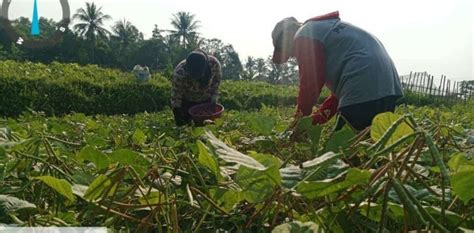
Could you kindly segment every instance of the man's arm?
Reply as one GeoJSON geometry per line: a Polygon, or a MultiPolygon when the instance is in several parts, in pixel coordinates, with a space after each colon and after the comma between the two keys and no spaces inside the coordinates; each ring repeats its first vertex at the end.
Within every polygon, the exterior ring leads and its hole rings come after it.
{"type": "Polygon", "coordinates": [[[211,67],[211,72],[213,76],[213,78],[211,84],[210,93],[211,97],[211,101],[216,104],[219,91],[219,87],[222,79],[222,71],[220,63],[217,59],[213,59],[214,61],[210,63],[211,67]]]}
{"type": "Polygon", "coordinates": [[[182,103],[185,91],[186,91],[184,87],[182,82],[183,82],[185,74],[182,63],[180,63],[176,68],[173,74],[172,83],[171,98],[171,102],[172,108],[180,108],[182,107],[182,103]]]}
{"type": "Polygon", "coordinates": [[[300,78],[299,91],[297,102],[298,108],[296,110],[306,116],[310,115],[313,107],[318,99],[325,81],[325,74],[326,70],[325,67],[326,64],[324,51],[324,47],[321,42],[318,41],[311,38],[302,37],[295,39],[295,56],[298,62],[299,68],[299,74],[300,78]]]}

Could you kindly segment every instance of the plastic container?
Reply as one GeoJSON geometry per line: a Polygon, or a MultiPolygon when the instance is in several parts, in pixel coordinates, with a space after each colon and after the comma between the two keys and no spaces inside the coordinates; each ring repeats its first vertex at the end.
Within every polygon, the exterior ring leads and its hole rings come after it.
{"type": "Polygon", "coordinates": [[[197,124],[201,124],[206,120],[214,120],[220,117],[224,111],[224,106],[220,104],[205,103],[203,104],[195,105],[188,110],[188,112],[192,117],[193,121],[197,124]]]}

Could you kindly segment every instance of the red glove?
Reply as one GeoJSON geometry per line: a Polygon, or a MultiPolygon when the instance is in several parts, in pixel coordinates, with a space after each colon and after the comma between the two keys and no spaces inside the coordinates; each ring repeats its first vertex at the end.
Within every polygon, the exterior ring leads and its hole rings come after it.
{"type": "Polygon", "coordinates": [[[313,123],[314,124],[323,124],[330,120],[337,112],[338,108],[338,101],[337,97],[333,94],[332,94],[327,98],[326,98],[319,109],[312,115],[313,123]]]}

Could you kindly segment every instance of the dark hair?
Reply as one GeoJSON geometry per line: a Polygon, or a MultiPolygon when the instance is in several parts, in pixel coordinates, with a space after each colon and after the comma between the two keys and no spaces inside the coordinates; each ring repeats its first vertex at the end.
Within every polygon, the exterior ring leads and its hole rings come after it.
{"type": "Polygon", "coordinates": [[[211,78],[211,72],[209,64],[209,58],[207,54],[203,51],[201,50],[197,50],[192,52],[187,56],[186,61],[186,68],[187,72],[191,78],[195,79],[198,82],[203,86],[207,86],[208,85],[211,78]]]}

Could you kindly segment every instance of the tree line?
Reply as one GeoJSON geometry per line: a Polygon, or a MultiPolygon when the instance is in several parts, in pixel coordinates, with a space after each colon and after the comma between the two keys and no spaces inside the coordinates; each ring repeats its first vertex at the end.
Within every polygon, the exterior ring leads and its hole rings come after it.
{"type": "MultiPolygon", "coordinates": [[[[84,7],[77,10],[73,16],[70,26],[65,32],[61,41],[53,46],[37,49],[30,49],[19,46],[10,40],[0,27],[0,60],[31,61],[35,62],[48,63],[55,61],[67,63],[90,64],[96,64],[103,67],[115,68],[123,70],[131,70],[135,64],[147,65],[153,72],[159,72],[170,78],[174,67],[190,52],[196,48],[200,48],[217,57],[222,62],[223,78],[231,80],[252,80],[263,81],[278,84],[294,84],[298,78],[296,61],[292,61],[283,65],[276,65],[272,63],[270,57],[264,58],[247,57],[242,61],[232,45],[215,38],[206,38],[199,33],[200,22],[195,15],[189,12],[179,12],[173,14],[170,23],[172,30],[161,29],[156,23],[150,39],[145,39],[143,33],[127,19],[120,19],[114,23],[109,31],[105,26],[107,22],[113,20],[111,16],[105,13],[104,9],[94,3],[86,3],[84,7]]],[[[21,17],[10,22],[16,33],[25,38],[31,38],[30,32],[31,22],[28,18],[21,17]]],[[[55,32],[57,23],[53,19],[40,18],[41,37],[47,38],[55,32]]]]}

